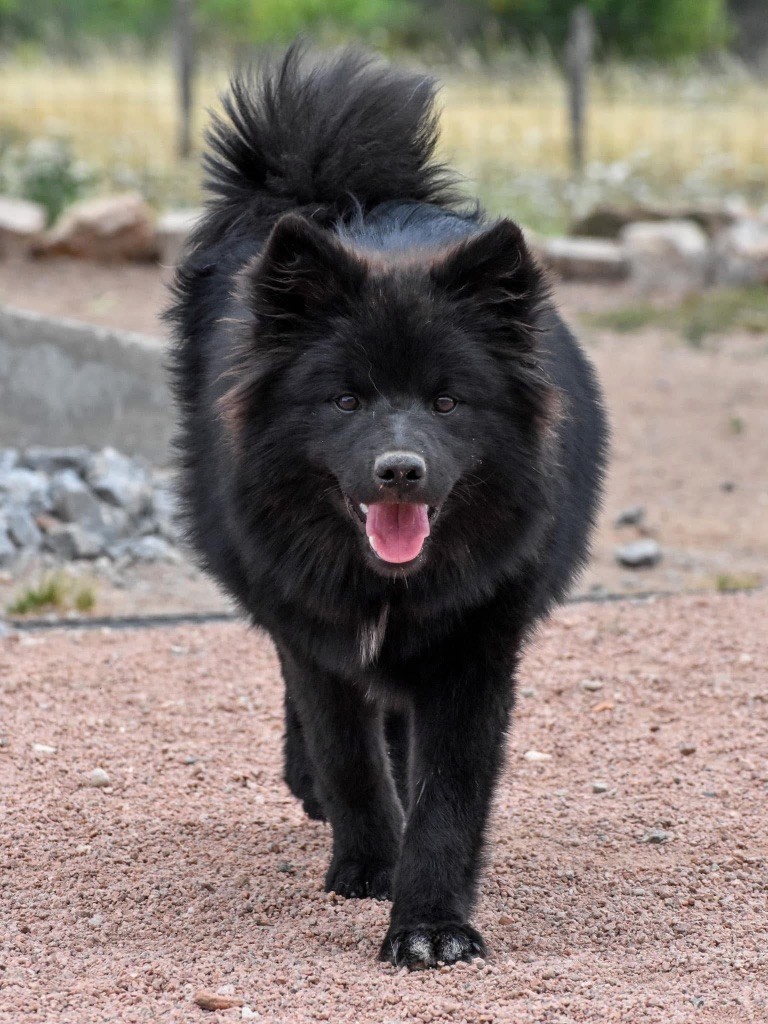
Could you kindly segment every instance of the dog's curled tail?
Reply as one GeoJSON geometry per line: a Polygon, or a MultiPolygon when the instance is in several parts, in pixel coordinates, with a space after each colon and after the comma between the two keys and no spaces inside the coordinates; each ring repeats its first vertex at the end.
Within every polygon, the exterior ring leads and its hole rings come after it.
{"type": "Polygon", "coordinates": [[[237,74],[223,102],[224,114],[215,117],[206,137],[205,186],[210,196],[208,230],[220,236],[235,226],[261,230],[284,211],[299,208],[340,217],[392,200],[415,200],[449,206],[460,200],[451,173],[434,158],[438,134],[434,82],[425,75],[393,69],[351,48],[320,63],[311,63],[302,44],[294,44],[280,60],[269,62],[257,71],[237,74]]]}

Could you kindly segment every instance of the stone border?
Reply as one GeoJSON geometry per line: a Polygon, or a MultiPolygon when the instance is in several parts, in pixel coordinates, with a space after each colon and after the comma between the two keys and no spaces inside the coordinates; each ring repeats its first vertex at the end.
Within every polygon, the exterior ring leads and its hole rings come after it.
{"type": "Polygon", "coordinates": [[[174,412],[167,382],[164,340],[0,306],[0,447],[24,448],[32,444],[85,445],[96,450],[110,445],[131,455],[142,455],[154,465],[166,465],[169,461],[174,412]]]}

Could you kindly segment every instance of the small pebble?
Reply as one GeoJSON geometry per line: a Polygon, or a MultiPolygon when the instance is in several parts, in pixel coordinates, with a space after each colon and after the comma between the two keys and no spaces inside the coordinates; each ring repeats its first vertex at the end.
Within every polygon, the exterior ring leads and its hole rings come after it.
{"type": "Polygon", "coordinates": [[[524,753],[523,758],[532,762],[544,762],[549,761],[553,758],[551,754],[546,753],[535,750],[529,750],[524,753]]]}
{"type": "Polygon", "coordinates": [[[604,781],[594,781],[592,784],[592,789],[593,793],[598,794],[606,793],[610,788],[608,783],[604,781]]]}
{"type": "Polygon", "coordinates": [[[685,756],[693,755],[696,751],[696,745],[684,744],[680,746],[680,753],[685,756]]]}
{"type": "Polygon", "coordinates": [[[234,996],[224,995],[206,990],[201,989],[197,991],[194,997],[194,1002],[202,1009],[210,1011],[223,1010],[243,1006],[243,1000],[234,996]]]}
{"type": "Polygon", "coordinates": [[[587,692],[596,692],[603,688],[603,681],[596,679],[583,679],[580,684],[581,689],[587,692]]]}
{"type": "Polygon", "coordinates": [[[659,828],[653,828],[646,831],[640,839],[640,842],[652,844],[662,844],[670,840],[672,837],[671,833],[659,828]]]}
{"type": "Polygon", "coordinates": [[[57,753],[57,747],[39,743],[34,743],[32,749],[36,753],[47,755],[51,755],[57,753]]]}
{"type": "Polygon", "coordinates": [[[106,771],[102,768],[95,768],[87,775],[87,782],[89,786],[96,788],[103,788],[108,786],[112,783],[110,777],[106,771]]]}
{"type": "Polygon", "coordinates": [[[614,522],[615,528],[620,528],[626,526],[637,526],[641,524],[645,516],[645,510],[643,506],[639,505],[635,505],[624,509],[619,513],[614,522]]]}
{"type": "Polygon", "coordinates": [[[615,550],[615,559],[620,565],[630,568],[652,567],[659,563],[663,558],[661,546],[654,540],[650,538],[646,538],[621,546],[615,550]]]}

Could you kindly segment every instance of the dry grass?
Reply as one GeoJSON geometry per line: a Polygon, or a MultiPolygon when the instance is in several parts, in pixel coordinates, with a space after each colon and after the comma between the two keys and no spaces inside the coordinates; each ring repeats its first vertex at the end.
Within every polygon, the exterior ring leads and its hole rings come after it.
{"type": "MultiPolygon", "coordinates": [[[[491,77],[478,75],[449,80],[444,93],[444,150],[477,185],[483,197],[495,208],[531,207],[540,220],[555,203],[592,200],[595,190],[629,191],[637,199],[648,185],[660,192],[736,190],[765,201],[768,136],[763,121],[768,102],[768,87],[735,71],[720,74],[643,72],[629,68],[607,68],[593,81],[589,141],[590,168],[576,195],[568,183],[568,141],[561,81],[552,63],[531,61],[524,68],[491,77]]],[[[160,203],[196,200],[197,166],[181,167],[175,156],[176,110],[174,82],[169,64],[104,61],[76,67],[10,62],[0,66],[0,94],[4,97],[0,128],[13,128],[27,135],[59,134],[71,137],[78,155],[104,172],[107,186],[139,185],[160,203]]],[[[199,142],[208,107],[214,106],[227,77],[223,67],[207,67],[199,76],[195,117],[196,136],[199,142]]]]}

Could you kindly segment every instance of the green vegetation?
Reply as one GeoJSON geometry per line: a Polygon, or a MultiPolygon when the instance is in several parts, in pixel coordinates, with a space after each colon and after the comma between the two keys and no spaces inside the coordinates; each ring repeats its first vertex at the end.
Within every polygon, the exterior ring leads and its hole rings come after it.
{"type": "Polygon", "coordinates": [[[51,610],[66,611],[74,607],[77,611],[84,613],[92,610],[97,599],[93,585],[77,580],[63,572],[59,572],[43,577],[37,585],[26,587],[7,608],[9,615],[27,615],[31,613],[51,610]]]}
{"type": "MultiPolygon", "coordinates": [[[[645,303],[590,315],[583,318],[590,326],[628,333],[650,326],[655,326],[680,333],[685,342],[693,347],[701,347],[707,336],[722,335],[730,331],[744,331],[756,334],[768,333],[768,288],[759,286],[748,288],[716,289],[688,298],[671,307],[645,303]]],[[[732,424],[731,432],[737,432],[732,424]]]]}
{"type": "MultiPolygon", "coordinates": [[[[410,46],[439,45],[448,52],[468,43],[489,51],[514,39],[534,48],[546,40],[546,46],[562,46],[573,6],[572,0],[193,0],[199,37],[209,44],[254,44],[284,40],[301,31],[315,35],[329,31],[366,38],[381,45],[410,46]]],[[[89,39],[113,42],[130,40],[156,50],[171,30],[174,3],[167,0],[0,0],[0,38],[25,43],[40,43],[66,53],[81,51],[89,39]]],[[[594,15],[603,53],[664,60],[711,52],[723,46],[731,37],[725,0],[585,0],[594,15]]]]}
{"type": "Polygon", "coordinates": [[[720,592],[731,592],[755,589],[761,585],[761,579],[759,575],[754,573],[721,573],[716,576],[714,581],[715,589],[720,592]]]}
{"type": "Polygon", "coordinates": [[[41,204],[47,211],[49,224],[53,223],[64,208],[87,192],[96,180],[92,171],[82,162],[76,160],[69,139],[56,137],[24,139],[18,130],[0,132],[0,193],[21,197],[41,204]]]}

